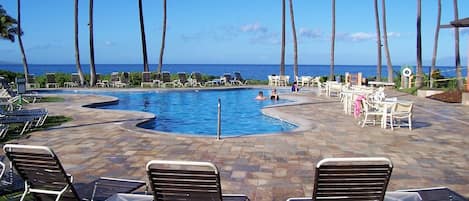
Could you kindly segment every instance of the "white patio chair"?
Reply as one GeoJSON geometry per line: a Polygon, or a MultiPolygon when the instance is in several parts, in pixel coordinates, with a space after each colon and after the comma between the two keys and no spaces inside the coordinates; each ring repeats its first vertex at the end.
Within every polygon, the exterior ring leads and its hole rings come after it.
{"type": "Polygon", "coordinates": [[[364,119],[362,123],[362,127],[364,127],[366,124],[371,123],[374,125],[376,125],[377,118],[383,118],[383,112],[379,106],[370,102],[366,99],[362,99],[362,106],[364,117],[364,119]],[[369,118],[372,116],[375,118],[371,120],[369,118]]]}
{"type": "Polygon", "coordinates": [[[396,102],[393,107],[391,111],[390,118],[390,124],[392,131],[395,125],[399,127],[404,126],[408,126],[410,131],[411,129],[412,131],[412,115],[413,103],[409,102],[409,103],[400,102],[396,102]],[[403,119],[407,119],[407,122],[402,122],[401,120],[403,119]],[[393,123],[396,122],[397,124],[393,123]]]}

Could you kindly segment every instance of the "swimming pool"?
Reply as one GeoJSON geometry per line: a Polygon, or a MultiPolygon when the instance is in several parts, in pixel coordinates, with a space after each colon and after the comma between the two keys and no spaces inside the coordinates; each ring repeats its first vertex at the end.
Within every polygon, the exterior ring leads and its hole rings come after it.
{"type": "Polygon", "coordinates": [[[109,105],[98,108],[108,109],[131,110],[141,111],[154,113],[156,116],[156,120],[140,125],[141,127],[165,132],[195,135],[208,135],[215,136],[217,132],[217,112],[218,98],[221,98],[221,107],[222,113],[221,130],[222,136],[234,136],[256,134],[274,133],[288,131],[294,129],[296,126],[280,120],[263,115],[261,109],[266,106],[288,102],[286,100],[272,101],[270,100],[258,101],[254,99],[259,91],[263,91],[267,96],[271,91],[264,89],[227,89],[225,90],[201,90],[169,91],[135,91],[131,92],[127,91],[63,91],[63,93],[90,93],[114,96],[120,99],[118,105],[109,105]]]}

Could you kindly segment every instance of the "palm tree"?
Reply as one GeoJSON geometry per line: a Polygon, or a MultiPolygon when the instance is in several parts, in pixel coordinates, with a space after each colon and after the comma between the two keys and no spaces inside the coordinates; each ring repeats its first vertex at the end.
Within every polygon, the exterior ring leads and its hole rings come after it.
{"type": "Polygon", "coordinates": [[[94,37],[93,30],[93,0],[90,0],[89,3],[89,29],[90,55],[90,86],[95,86],[97,80],[96,79],[96,73],[94,59],[94,40],[93,35],[94,37]]]}
{"type": "Polygon", "coordinates": [[[163,59],[165,44],[166,29],[167,13],[167,4],[166,0],[163,0],[163,24],[162,39],[160,52],[159,63],[157,71],[159,73],[161,73],[163,65],[163,59]]]}
{"type": "Polygon", "coordinates": [[[378,1],[376,0],[374,0],[374,6],[376,26],[377,39],[376,37],[377,43],[377,54],[378,52],[377,58],[378,62],[377,63],[377,78],[376,76],[377,81],[380,81],[381,79],[382,62],[381,43],[381,38],[379,21],[378,6],[378,1]]]}
{"type": "Polygon", "coordinates": [[[386,57],[387,62],[388,78],[388,82],[393,82],[393,70],[390,53],[388,43],[387,32],[386,13],[386,9],[385,0],[382,0],[382,13],[383,33],[384,46],[386,57]]]}
{"type": "Polygon", "coordinates": [[[85,83],[85,79],[84,74],[81,67],[80,60],[79,48],[78,25],[78,0],[75,0],[74,9],[74,22],[75,40],[75,55],[77,72],[78,72],[80,80],[80,86],[83,86],[85,83]]]}
{"type": "Polygon", "coordinates": [[[332,25],[331,42],[331,51],[330,60],[331,58],[330,71],[329,79],[331,82],[334,78],[334,64],[335,46],[335,10],[335,0],[332,0],[332,25]]]}
{"type": "Polygon", "coordinates": [[[18,33],[17,28],[17,21],[6,13],[1,4],[0,6],[0,39],[11,40],[9,41],[14,42],[15,38],[15,35],[18,33]]]}
{"type": "Polygon", "coordinates": [[[290,5],[290,14],[292,29],[293,38],[294,50],[294,74],[295,80],[298,75],[298,48],[296,30],[295,26],[294,13],[293,4],[293,0],[291,0],[289,1],[290,5]]]}
{"type": "Polygon", "coordinates": [[[422,59],[422,50],[421,31],[421,0],[417,0],[417,49],[417,67],[416,72],[417,70],[416,81],[416,87],[419,88],[423,86],[422,59]]]}
{"type": "MultiPolygon", "coordinates": [[[[456,73],[457,83],[457,87],[459,90],[463,90],[464,84],[462,78],[461,66],[460,61],[460,57],[459,38],[459,28],[457,27],[455,27],[454,36],[455,34],[455,55],[456,73]]],[[[454,16],[454,20],[458,20],[458,5],[457,0],[453,0],[454,16]]]]}
{"type": "MultiPolygon", "coordinates": [[[[437,11],[438,9],[437,19],[437,23],[435,32],[434,43],[433,54],[432,59],[431,72],[434,72],[435,70],[437,53],[438,45],[439,33],[441,21],[441,0],[438,0],[438,6],[437,11]]],[[[430,72],[430,87],[432,88],[434,83],[432,82],[434,82],[432,74],[430,72]]]]}
{"type": "Polygon", "coordinates": [[[139,14],[140,22],[141,34],[142,46],[143,56],[144,72],[148,72],[149,70],[148,62],[147,57],[147,52],[146,41],[144,25],[143,10],[142,0],[139,0],[139,14]]]}
{"type": "Polygon", "coordinates": [[[22,57],[22,61],[24,69],[24,72],[26,80],[29,73],[27,60],[21,36],[22,36],[21,21],[21,0],[17,0],[17,30],[16,28],[17,33],[16,34],[18,37],[19,46],[21,51],[22,57]]]}
{"type": "Polygon", "coordinates": [[[285,10],[286,4],[285,0],[282,0],[282,28],[281,51],[280,71],[280,75],[284,75],[285,73],[285,10]]]}

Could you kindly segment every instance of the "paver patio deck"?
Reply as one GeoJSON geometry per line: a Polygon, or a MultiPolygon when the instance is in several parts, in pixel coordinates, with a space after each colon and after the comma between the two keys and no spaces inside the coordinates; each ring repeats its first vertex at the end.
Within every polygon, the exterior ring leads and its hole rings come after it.
{"type": "Polygon", "coordinates": [[[416,105],[414,112],[414,130],[410,131],[406,128],[384,130],[378,126],[361,128],[352,116],[344,115],[341,104],[336,98],[315,95],[311,93],[281,95],[281,97],[301,100],[302,104],[265,108],[264,113],[301,125],[297,131],[287,133],[230,138],[226,138],[219,141],[211,138],[164,134],[135,127],[137,123],[153,117],[152,113],[106,110],[80,107],[86,104],[114,100],[114,98],[91,95],[64,95],[66,102],[37,104],[33,107],[47,107],[52,115],[61,115],[70,116],[75,120],[46,131],[33,132],[28,139],[15,140],[14,143],[51,146],[59,156],[66,170],[75,176],[76,182],[87,182],[99,176],[108,176],[146,180],[145,165],[149,160],[158,159],[208,161],[215,163],[221,170],[223,193],[247,193],[252,201],[285,200],[289,197],[311,196],[314,178],[314,166],[321,159],[327,157],[345,157],[380,156],[389,157],[395,165],[388,190],[442,186],[446,186],[468,197],[469,194],[469,107],[458,104],[449,104],[390,91],[400,99],[413,100],[416,105]]]}

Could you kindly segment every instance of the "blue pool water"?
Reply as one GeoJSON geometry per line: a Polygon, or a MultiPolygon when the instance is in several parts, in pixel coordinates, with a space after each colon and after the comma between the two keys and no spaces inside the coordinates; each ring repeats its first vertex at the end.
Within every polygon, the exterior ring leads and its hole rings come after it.
{"type": "MultiPolygon", "coordinates": [[[[151,91],[129,92],[105,92],[79,91],[73,93],[90,93],[114,96],[119,98],[119,104],[100,107],[106,109],[133,110],[155,113],[157,120],[142,125],[142,127],[166,132],[196,135],[211,135],[215,136],[217,132],[217,112],[218,98],[221,98],[222,118],[222,136],[233,136],[281,132],[293,129],[294,125],[266,116],[261,113],[261,108],[270,105],[288,102],[285,100],[274,101],[268,100],[262,101],[258,101],[254,99],[260,89],[230,89],[228,90],[199,90],[177,91],[151,91]]],[[[267,97],[271,91],[261,89],[267,97]]],[[[64,93],[71,93],[74,91],[64,91],[64,93]]]]}

